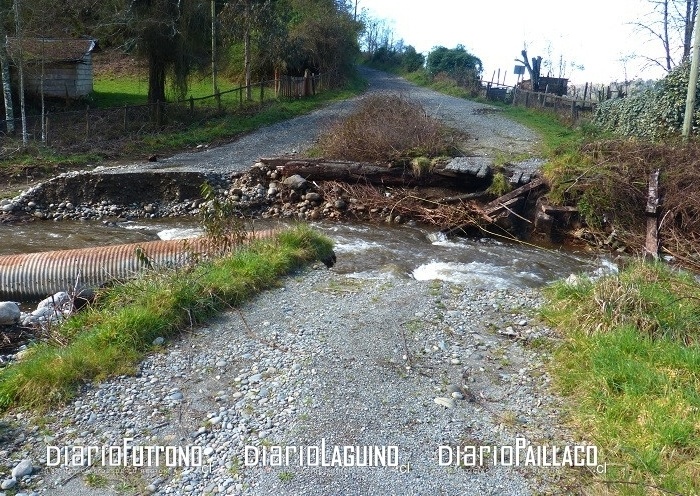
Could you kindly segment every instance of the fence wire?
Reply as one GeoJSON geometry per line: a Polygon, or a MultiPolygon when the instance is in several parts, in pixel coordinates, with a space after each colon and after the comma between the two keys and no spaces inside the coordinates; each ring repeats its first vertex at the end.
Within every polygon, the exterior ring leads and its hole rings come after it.
{"type": "MultiPolygon", "coordinates": [[[[305,77],[283,77],[250,85],[249,89],[244,86],[216,94],[174,102],[166,102],[118,107],[75,110],[46,114],[43,131],[41,115],[30,115],[26,117],[28,140],[32,142],[42,142],[54,149],[66,152],[83,152],[97,148],[106,153],[120,148],[127,140],[142,136],[181,131],[225,116],[242,117],[258,110],[267,103],[281,99],[299,98],[311,96],[339,85],[337,74],[331,73],[305,77]]],[[[21,136],[22,119],[15,119],[16,137],[21,136]]],[[[1,120],[0,129],[4,130],[6,122],[1,120]]],[[[4,145],[0,155],[7,155],[4,145]]]]}

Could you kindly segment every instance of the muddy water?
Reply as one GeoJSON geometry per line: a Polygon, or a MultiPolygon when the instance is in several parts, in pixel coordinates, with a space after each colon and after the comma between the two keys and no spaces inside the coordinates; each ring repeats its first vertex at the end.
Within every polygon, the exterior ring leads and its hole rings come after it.
{"type": "MultiPolygon", "coordinates": [[[[537,287],[572,273],[601,271],[610,268],[611,264],[605,260],[580,253],[547,249],[486,239],[443,239],[435,241],[430,239],[431,230],[415,226],[390,227],[361,224],[340,224],[322,222],[313,226],[334,240],[338,263],[333,270],[356,278],[413,278],[423,280],[439,279],[484,288],[503,288],[513,286],[537,287]]],[[[17,226],[0,225],[0,254],[21,253],[186,237],[199,234],[197,220],[180,218],[154,221],[141,221],[107,225],[85,222],[38,222],[17,226]]],[[[249,224],[252,229],[264,229],[284,226],[279,222],[254,221],[249,224]]]]}

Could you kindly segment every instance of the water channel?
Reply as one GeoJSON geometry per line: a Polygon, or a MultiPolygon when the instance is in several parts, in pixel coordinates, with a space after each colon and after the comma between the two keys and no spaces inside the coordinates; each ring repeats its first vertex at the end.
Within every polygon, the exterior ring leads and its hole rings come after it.
{"type": "MultiPolygon", "coordinates": [[[[478,239],[456,238],[435,240],[430,228],[408,225],[394,226],[319,222],[312,225],[334,240],[338,264],[332,269],[348,277],[363,278],[413,278],[421,280],[437,279],[485,288],[538,287],[573,273],[592,273],[610,269],[614,266],[606,258],[569,250],[543,248],[487,238],[478,239]]],[[[178,218],[128,222],[106,225],[100,222],[36,222],[15,226],[0,225],[0,255],[138,242],[160,239],[173,239],[196,235],[201,232],[195,218],[178,218]]],[[[281,221],[250,221],[250,227],[258,230],[285,226],[281,221]]]]}

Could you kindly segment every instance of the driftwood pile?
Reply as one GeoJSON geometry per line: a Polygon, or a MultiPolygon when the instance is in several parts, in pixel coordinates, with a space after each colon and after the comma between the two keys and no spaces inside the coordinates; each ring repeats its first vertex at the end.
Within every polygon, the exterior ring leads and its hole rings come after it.
{"type": "MultiPolygon", "coordinates": [[[[299,177],[312,185],[313,194],[278,193],[280,202],[286,207],[297,202],[306,217],[314,219],[321,217],[344,218],[390,222],[403,222],[409,220],[432,225],[447,233],[493,224],[504,218],[517,218],[529,223],[524,210],[525,204],[547,186],[541,178],[523,177],[522,173],[518,174],[518,180],[526,179],[526,183],[505,195],[485,203],[494,197],[486,192],[493,175],[490,161],[483,157],[463,157],[422,170],[417,171],[410,167],[335,160],[286,158],[262,158],[257,166],[267,169],[267,175],[282,184],[290,183],[289,178],[299,177]]],[[[287,217],[289,211],[282,208],[271,208],[272,215],[280,213],[287,217]]]]}

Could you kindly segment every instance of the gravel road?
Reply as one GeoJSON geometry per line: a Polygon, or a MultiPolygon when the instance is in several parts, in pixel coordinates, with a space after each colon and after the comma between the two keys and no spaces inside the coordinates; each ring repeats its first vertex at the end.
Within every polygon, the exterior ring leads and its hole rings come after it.
{"type": "Polygon", "coordinates": [[[254,131],[229,144],[214,148],[205,148],[200,151],[182,153],[154,162],[131,164],[114,169],[115,171],[132,170],[155,170],[210,171],[224,175],[237,171],[246,170],[261,157],[301,153],[313,145],[320,133],[332,123],[352,111],[364,96],[377,92],[397,93],[420,101],[428,113],[442,120],[450,126],[465,132],[470,136],[467,152],[476,155],[492,156],[498,153],[519,153],[531,151],[538,137],[530,130],[503,117],[493,107],[445,95],[413,85],[398,77],[363,67],[362,73],[369,83],[368,90],[365,94],[355,99],[334,103],[308,114],[254,131]]]}
{"type": "MultiPolygon", "coordinates": [[[[554,336],[534,316],[541,296],[533,289],[480,290],[438,281],[423,282],[399,276],[355,279],[318,264],[289,277],[243,306],[176,340],[164,342],[162,351],[146,359],[135,376],[120,377],[86,388],[72,403],[43,415],[9,411],[0,421],[0,481],[2,489],[57,495],[150,494],[191,495],[218,494],[249,495],[491,495],[572,494],[565,481],[571,472],[551,467],[514,466],[485,454],[483,465],[470,458],[466,467],[456,464],[457,448],[465,450],[515,446],[519,438],[532,447],[574,444],[560,426],[560,401],[549,390],[550,379],[543,367],[554,336]],[[98,455],[95,464],[83,467],[74,447],[124,446],[124,442],[137,446],[176,446],[186,453],[201,452],[207,467],[103,467],[98,455]],[[309,459],[300,462],[298,452],[309,453],[324,444],[330,466],[307,466],[309,459]],[[361,460],[336,457],[348,445],[351,453],[380,453],[369,466],[354,466],[361,460]],[[25,458],[31,461],[31,474],[10,478],[25,458]],[[70,456],[56,467],[47,467],[47,446],[53,446],[49,462],[58,462],[58,452],[70,456]],[[290,461],[261,454],[291,453],[290,461]]],[[[225,147],[200,153],[177,155],[153,166],[175,168],[211,168],[223,172],[248,167],[258,156],[303,150],[314,140],[318,128],[355,104],[347,102],[259,131],[225,147]]],[[[431,112],[473,134],[479,152],[530,150],[533,134],[493,113],[472,113],[480,105],[444,96],[371,71],[372,90],[397,90],[417,96],[431,112]]]]}

